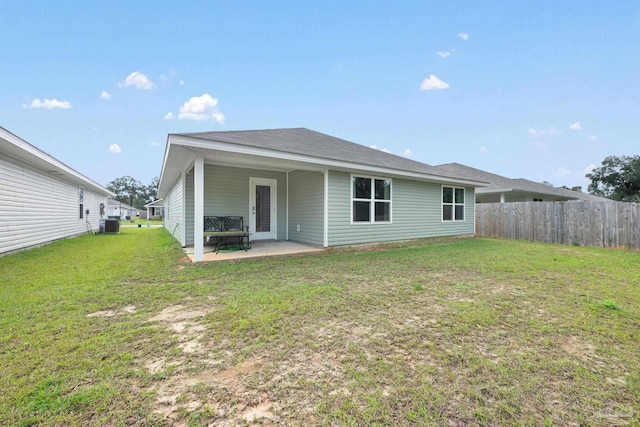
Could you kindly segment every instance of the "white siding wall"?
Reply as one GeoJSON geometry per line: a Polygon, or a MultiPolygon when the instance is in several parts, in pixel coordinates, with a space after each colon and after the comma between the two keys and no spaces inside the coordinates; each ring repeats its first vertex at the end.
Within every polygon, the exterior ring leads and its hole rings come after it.
{"type": "Polygon", "coordinates": [[[465,222],[442,221],[441,184],[401,179],[392,179],[392,224],[351,224],[351,175],[347,173],[331,171],[329,177],[329,246],[409,239],[430,237],[473,234],[475,217],[474,212],[474,188],[465,188],[465,222]]]}
{"type": "Polygon", "coordinates": [[[164,224],[166,229],[184,246],[185,244],[183,230],[184,232],[184,218],[185,214],[183,210],[183,182],[182,177],[179,177],[171,189],[166,199],[164,224]]]}
{"type": "Polygon", "coordinates": [[[101,203],[106,204],[106,196],[84,188],[84,209],[91,211],[80,219],[78,190],[80,186],[62,180],[45,172],[37,170],[15,159],[3,155],[0,161],[0,253],[12,251],[45,243],[99,229],[101,203]]]}

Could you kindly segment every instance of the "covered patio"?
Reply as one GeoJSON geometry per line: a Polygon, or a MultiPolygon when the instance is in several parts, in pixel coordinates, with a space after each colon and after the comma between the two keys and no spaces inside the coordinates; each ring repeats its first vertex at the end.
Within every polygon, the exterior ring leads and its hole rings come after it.
{"type": "MultiPolygon", "coordinates": [[[[250,249],[246,251],[242,250],[222,250],[216,253],[214,247],[210,246],[205,246],[202,261],[206,262],[215,261],[222,261],[243,259],[283,255],[290,255],[303,253],[320,252],[325,248],[306,245],[290,241],[262,240],[264,241],[252,241],[250,245],[250,249]]],[[[193,246],[188,246],[184,249],[186,254],[192,262],[196,262],[194,248],[193,246]]]]}

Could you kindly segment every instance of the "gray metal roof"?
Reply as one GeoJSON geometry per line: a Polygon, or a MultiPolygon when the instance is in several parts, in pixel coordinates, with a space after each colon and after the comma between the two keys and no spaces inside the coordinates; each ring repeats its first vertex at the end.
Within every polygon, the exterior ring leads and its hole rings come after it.
{"type": "Polygon", "coordinates": [[[424,174],[457,179],[469,179],[468,177],[460,176],[454,171],[444,171],[433,166],[351,142],[325,134],[304,128],[279,129],[205,132],[174,134],[181,136],[236,144],[251,147],[262,148],[285,153],[291,153],[323,159],[351,162],[369,166],[381,167],[424,174]]]}
{"type": "Polygon", "coordinates": [[[436,169],[440,170],[444,173],[454,173],[460,176],[470,179],[490,182],[489,186],[477,190],[477,194],[484,194],[514,192],[522,192],[535,194],[552,196],[569,200],[573,199],[599,201],[606,200],[600,197],[580,192],[539,183],[521,178],[513,179],[471,167],[457,163],[446,164],[435,166],[436,169]]]}

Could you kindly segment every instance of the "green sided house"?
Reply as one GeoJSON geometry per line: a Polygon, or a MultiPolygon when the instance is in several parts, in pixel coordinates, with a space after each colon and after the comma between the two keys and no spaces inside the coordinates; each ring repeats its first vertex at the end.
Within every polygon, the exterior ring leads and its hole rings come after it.
{"type": "Polygon", "coordinates": [[[418,238],[474,234],[475,189],[487,183],[443,173],[432,166],[303,128],[258,130],[172,134],[168,136],[157,196],[164,201],[165,226],[183,246],[194,246],[194,261],[201,261],[204,255],[204,216],[242,216],[253,240],[289,240],[310,245],[325,247],[418,238]]]}

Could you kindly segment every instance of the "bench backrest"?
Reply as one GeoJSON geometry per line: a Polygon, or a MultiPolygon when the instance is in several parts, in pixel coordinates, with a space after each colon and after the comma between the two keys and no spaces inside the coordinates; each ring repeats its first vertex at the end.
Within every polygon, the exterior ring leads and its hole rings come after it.
{"type": "Polygon", "coordinates": [[[222,222],[220,217],[214,216],[205,216],[204,219],[204,227],[203,227],[205,232],[219,232],[223,231],[223,222],[222,222]]]}
{"type": "Polygon", "coordinates": [[[223,217],[215,216],[205,216],[203,226],[205,232],[215,232],[238,231],[244,231],[243,216],[227,216],[223,217]]]}
{"type": "Polygon", "coordinates": [[[224,231],[244,231],[243,221],[243,217],[239,216],[226,216],[221,218],[223,223],[223,227],[224,231]]]}

